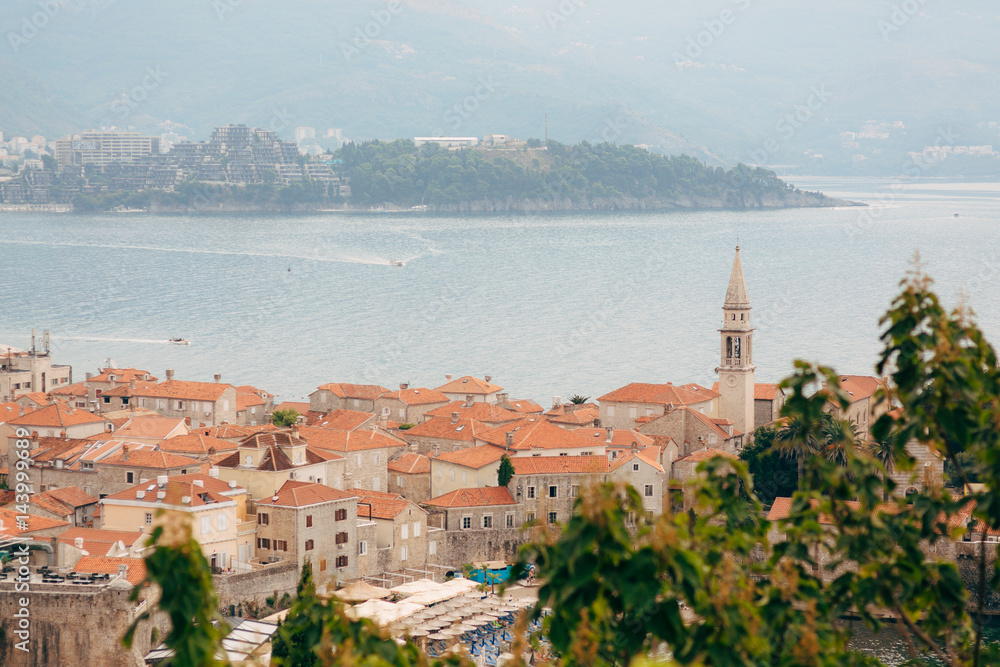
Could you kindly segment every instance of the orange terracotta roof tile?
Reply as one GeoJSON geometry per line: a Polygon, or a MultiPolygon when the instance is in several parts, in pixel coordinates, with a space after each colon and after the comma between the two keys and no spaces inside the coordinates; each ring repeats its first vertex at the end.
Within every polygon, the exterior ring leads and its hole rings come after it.
{"type": "Polygon", "coordinates": [[[213,477],[206,473],[198,472],[171,476],[169,480],[185,483],[200,483],[203,489],[222,495],[230,496],[235,495],[241,495],[247,492],[240,486],[232,487],[229,482],[213,477]]]}
{"type": "Polygon", "coordinates": [[[119,570],[119,566],[123,565],[127,566],[126,580],[134,586],[145,580],[146,576],[146,565],[144,559],[134,558],[117,558],[93,556],[83,556],[73,567],[74,571],[80,573],[110,574],[115,576],[119,570]]]}
{"type": "Polygon", "coordinates": [[[153,383],[137,382],[135,388],[131,390],[135,396],[186,400],[209,401],[217,401],[233,385],[221,383],[168,380],[161,383],[153,383]]]}
{"type": "Polygon", "coordinates": [[[510,492],[506,487],[482,487],[480,488],[467,488],[459,489],[426,501],[423,504],[439,507],[454,508],[517,505],[510,492]]]}
{"type": "Polygon", "coordinates": [[[326,390],[341,398],[372,400],[376,399],[382,395],[389,392],[389,389],[378,385],[365,385],[342,383],[331,383],[318,386],[318,390],[326,390]]]}
{"type": "Polygon", "coordinates": [[[733,460],[739,459],[736,455],[720,450],[712,448],[705,448],[678,459],[674,462],[702,462],[717,457],[721,457],[733,460]]]}
{"type": "Polygon", "coordinates": [[[847,392],[852,402],[856,402],[873,396],[878,388],[885,385],[884,381],[877,377],[850,375],[840,376],[840,385],[841,389],[847,392]]]}
{"type": "Polygon", "coordinates": [[[266,405],[266,401],[257,394],[243,393],[237,393],[236,398],[236,411],[238,412],[246,410],[252,407],[262,406],[266,405]]]}
{"type": "Polygon", "coordinates": [[[591,425],[600,417],[598,408],[594,407],[589,407],[584,409],[566,412],[549,416],[549,420],[554,423],[582,426],[585,425],[591,425]]]}
{"type": "Polygon", "coordinates": [[[454,413],[458,413],[460,419],[472,420],[495,425],[525,418],[523,414],[508,410],[491,403],[475,402],[469,405],[464,401],[455,401],[448,404],[427,412],[426,416],[433,417],[451,418],[454,413]]]}
{"type": "Polygon", "coordinates": [[[341,430],[354,430],[370,422],[375,420],[375,414],[366,412],[344,409],[339,409],[326,413],[311,411],[306,414],[306,425],[311,426],[341,430]]]}
{"type": "Polygon", "coordinates": [[[200,427],[191,431],[192,433],[196,433],[210,437],[229,440],[242,440],[254,432],[244,426],[229,424],[222,424],[222,425],[211,427],[200,427]]]}
{"type": "Polygon", "coordinates": [[[488,444],[440,454],[434,460],[451,463],[477,470],[501,460],[505,452],[504,448],[488,444]]]}
{"type": "Polygon", "coordinates": [[[55,388],[49,391],[49,395],[55,397],[82,397],[88,395],[88,390],[83,382],[79,382],[70,384],[55,388]]]}
{"type": "Polygon", "coordinates": [[[167,470],[178,468],[196,468],[200,462],[193,458],[161,451],[153,451],[145,449],[137,450],[133,449],[126,453],[124,450],[120,450],[101,460],[95,464],[113,466],[167,470]]]}
{"type": "Polygon", "coordinates": [[[287,507],[305,507],[323,503],[340,501],[358,497],[351,493],[337,490],[321,484],[300,482],[287,480],[274,496],[265,498],[257,501],[257,505],[265,505],[287,507]]]}
{"type": "Polygon", "coordinates": [[[693,383],[677,386],[671,383],[659,384],[632,383],[598,398],[601,403],[614,402],[648,403],[662,405],[672,404],[676,406],[695,404],[716,398],[720,395],[712,390],[693,383]]]}
{"type": "Polygon", "coordinates": [[[537,414],[545,412],[541,405],[534,401],[529,399],[509,399],[501,405],[508,409],[525,414],[537,414]]]}
{"type": "Polygon", "coordinates": [[[506,447],[506,433],[513,433],[513,440],[512,449],[519,451],[539,449],[586,448],[595,447],[594,438],[588,438],[574,431],[561,428],[541,417],[534,417],[503,425],[477,436],[477,440],[502,447],[506,447]]]}
{"type": "Polygon", "coordinates": [[[200,456],[231,451],[238,448],[238,444],[231,441],[193,433],[188,435],[178,436],[164,440],[159,443],[160,450],[167,452],[200,456]]]}
{"type": "Polygon", "coordinates": [[[529,457],[515,457],[511,459],[516,475],[551,474],[593,474],[606,473],[610,471],[610,465],[608,459],[603,456],[533,456],[529,457]]]}
{"type": "Polygon", "coordinates": [[[17,400],[24,400],[29,401],[38,407],[43,407],[51,403],[48,396],[43,392],[31,392],[29,393],[23,394],[17,397],[17,400]]]}
{"type": "Polygon", "coordinates": [[[170,418],[158,416],[139,416],[127,420],[114,434],[116,438],[126,440],[132,438],[149,439],[153,440],[162,439],[179,430],[186,432],[185,420],[180,418],[170,418]]]}
{"type": "Polygon", "coordinates": [[[610,462],[610,470],[614,471],[620,468],[630,462],[637,461],[641,461],[653,467],[660,472],[664,472],[663,467],[655,460],[648,456],[644,456],[639,453],[632,453],[630,452],[610,462]]]}
{"type": "Polygon", "coordinates": [[[275,396],[266,391],[250,385],[240,385],[236,387],[237,394],[252,394],[262,398],[267,397],[272,398],[275,396]]]}
{"type": "Polygon", "coordinates": [[[436,391],[448,394],[459,394],[486,395],[496,393],[502,391],[502,387],[472,376],[464,376],[448,382],[441,386],[436,388],[436,391]]]}
{"type": "Polygon", "coordinates": [[[304,415],[310,411],[310,404],[307,402],[294,402],[286,401],[274,407],[274,411],[285,411],[292,409],[300,415],[304,415]]]}
{"type": "Polygon", "coordinates": [[[183,508],[192,507],[198,507],[213,504],[234,502],[231,498],[207,489],[193,480],[189,481],[182,481],[175,478],[168,478],[165,486],[159,486],[156,481],[140,484],[120,492],[106,496],[102,500],[102,504],[108,505],[107,501],[124,501],[137,502],[152,505],[171,505],[183,508]],[[158,497],[162,491],[164,498],[158,497]],[[183,502],[186,497],[188,502],[183,502]]]}
{"type": "Polygon", "coordinates": [[[406,447],[406,442],[381,430],[363,429],[352,431],[303,426],[298,428],[300,435],[311,445],[318,448],[341,452],[350,452],[381,448],[406,447]]]}
{"type": "Polygon", "coordinates": [[[412,452],[405,452],[387,463],[387,468],[395,472],[406,474],[426,474],[430,473],[431,466],[428,457],[412,452]]]}
{"type": "Polygon", "coordinates": [[[21,416],[22,407],[17,403],[11,402],[9,403],[0,403],[0,423],[3,423],[21,416]]]}
{"type": "Polygon", "coordinates": [[[105,556],[112,546],[120,542],[127,548],[132,547],[137,543],[144,540],[145,536],[144,532],[118,531],[80,527],[68,529],[57,537],[58,542],[70,545],[74,545],[76,539],[81,537],[84,541],[83,548],[93,555],[105,556]]]}
{"type": "Polygon", "coordinates": [[[780,390],[779,385],[777,384],[755,383],[754,388],[754,400],[774,400],[780,390]]]}
{"type": "Polygon", "coordinates": [[[437,403],[446,403],[451,400],[444,394],[436,390],[425,388],[409,388],[385,394],[380,398],[397,400],[407,405],[421,405],[437,403]]]}
{"type": "Polygon", "coordinates": [[[100,383],[123,383],[127,384],[133,380],[149,382],[156,382],[157,378],[152,376],[148,371],[139,369],[129,368],[123,369],[105,369],[99,374],[90,378],[87,382],[100,383]]]}
{"type": "Polygon", "coordinates": [[[49,495],[44,493],[40,494],[34,494],[29,497],[29,501],[40,508],[64,519],[75,515],[75,509],[63,503],[49,495]]]}
{"type": "Polygon", "coordinates": [[[70,526],[68,522],[35,515],[23,515],[19,512],[0,507],[0,536],[12,536],[25,535],[44,530],[70,526]],[[20,524],[17,519],[26,516],[26,520],[22,518],[20,524]],[[26,523],[26,528],[20,527],[26,523]]]}
{"type": "Polygon", "coordinates": [[[7,423],[28,428],[35,427],[48,427],[52,428],[94,423],[105,422],[103,418],[81,409],[73,408],[58,402],[11,420],[7,423]]]}
{"type": "Polygon", "coordinates": [[[357,512],[359,518],[368,518],[370,509],[371,518],[391,520],[407,509],[411,509],[417,506],[397,495],[380,492],[375,492],[363,489],[353,488],[347,492],[359,496],[357,512]]]}
{"type": "Polygon", "coordinates": [[[454,423],[451,418],[439,417],[433,417],[404,432],[406,437],[421,437],[471,442],[480,434],[489,430],[489,426],[471,419],[460,419],[454,423]]]}
{"type": "Polygon", "coordinates": [[[606,428],[581,428],[573,432],[575,433],[590,438],[596,443],[605,445],[611,448],[630,448],[634,443],[642,447],[653,445],[655,441],[652,436],[645,435],[633,429],[613,429],[611,440],[609,443],[608,441],[606,428]]]}

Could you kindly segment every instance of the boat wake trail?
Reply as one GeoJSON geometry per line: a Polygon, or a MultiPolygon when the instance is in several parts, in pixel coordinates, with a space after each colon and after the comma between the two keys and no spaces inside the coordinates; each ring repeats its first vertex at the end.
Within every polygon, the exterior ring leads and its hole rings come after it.
{"type": "Polygon", "coordinates": [[[167,345],[171,343],[167,340],[163,339],[123,338],[111,337],[85,336],[52,336],[53,340],[62,341],[106,342],[128,343],[147,344],[158,344],[167,345]]]}
{"type": "Polygon", "coordinates": [[[170,252],[194,254],[240,256],[293,259],[309,261],[339,263],[377,265],[389,263],[387,259],[382,259],[377,257],[354,254],[328,255],[313,255],[230,250],[215,250],[132,245],[37,241],[13,240],[0,239],[0,244],[33,245],[40,246],[94,248],[144,251],[157,252],[170,252]]]}

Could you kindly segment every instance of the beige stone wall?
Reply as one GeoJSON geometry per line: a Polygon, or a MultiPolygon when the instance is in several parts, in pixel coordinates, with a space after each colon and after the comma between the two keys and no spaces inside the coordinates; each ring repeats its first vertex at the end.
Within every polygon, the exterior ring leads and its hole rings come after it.
{"type": "MultiPolygon", "coordinates": [[[[635,420],[639,417],[662,414],[664,410],[664,405],[653,403],[623,402],[604,402],[599,407],[601,426],[619,429],[630,429],[635,428],[635,420]]],[[[710,399],[689,406],[692,410],[700,411],[711,417],[717,416],[718,399],[710,399]]]]}
{"type": "Polygon", "coordinates": [[[573,504],[577,496],[589,486],[604,480],[606,476],[602,474],[575,474],[564,473],[560,474],[515,475],[507,486],[513,497],[521,505],[525,523],[534,519],[540,522],[549,521],[549,513],[555,512],[555,521],[560,522],[566,521],[571,515],[573,504]],[[556,486],[556,497],[550,497],[550,486],[556,486]],[[532,499],[532,487],[535,491],[532,499]]]}
{"type": "Polygon", "coordinates": [[[644,510],[648,513],[658,516],[663,513],[663,507],[664,498],[669,482],[669,474],[661,473],[648,463],[637,458],[622,465],[611,473],[612,480],[627,483],[636,489],[642,499],[644,510]],[[648,496],[646,490],[650,491],[648,496]],[[634,469],[638,465],[638,470],[634,469]]]}
{"type": "Polygon", "coordinates": [[[404,448],[404,444],[397,447],[366,449],[358,451],[340,452],[345,458],[345,485],[349,488],[357,488],[376,491],[386,492],[388,487],[388,472],[387,465],[389,460],[404,448]]]}
{"type": "Polygon", "coordinates": [[[377,555],[378,551],[377,540],[377,527],[375,523],[366,520],[359,517],[357,527],[357,545],[358,577],[371,576],[377,576],[377,555]],[[366,549],[364,555],[360,551],[362,541],[366,549]]]}
{"type": "Polygon", "coordinates": [[[434,498],[458,489],[467,488],[477,488],[496,485],[500,462],[499,460],[478,470],[448,462],[435,459],[431,459],[430,488],[430,497],[434,498]]]}
{"type": "Polygon", "coordinates": [[[424,422],[426,413],[448,404],[447,402],[442,402],[414,405],[408,405],[397,399],[379,398],[374,401],[373,408],[375,415],[381,416],[385,408],[389,409],[388,420],[402,423],[418,424],[424,422]]]}
{"type": "Polygon", "coordinates": [[[280,599],[286,592],[294,597],[301,570],[296,563],[291,561],[277,563],[246,573],[213,576],[213,583],[218,599],[218,608],[228,614],[230,605],[238,606],[250,603],[263,608],[267,597],[277,594],[280,599]]]}
{"type": "Polygon", "coordinates": [[[151,632],[155,626],[161,639],[169,629],[169,621],[163,613],[155,612],[152,619],[140,623],[131,652],[120,645],[120,639],[134,620],[159,598],[155,588],[148,588],[143,592],[146,603],[129,601],[130,587],[117,591],[106,585],[100,588],[88,586],[86,591],[68,589],[65,585],[32,585],[29,593],[30,625],[29,653],[14,649],[16,621],[13,615],[19,608],[19,598],[25,594],[14,592],[13,582],[2,581],[0,585],[0,628],[4,637],[0,641],[0,664],[9,667],[95,666],[108,667],[138,667],[144,664],[142,658],[151,648],[151,632]]]}
{"type": "Polygon", "coordinates": [[[420,503],[431,498],[431,478],[430,473],[418,474],[410,474],[389,470],[387,488],[388,492],[400,495],[414,503],[420,503]]]}
{"type": "Polygon", "coordinates": [[[273,556],[293,561],[300,569],[307,559],[311,561],[317,580],[353,581],[358,578],[357,545],[357,499],[348,499],[300,508],[271,506],[263,504],[257,506],[258,518],[262,513],[268,515],[268,525],[258,522],[257,539],[269,538],[270,549],[256,548],[255,561],[262,562],[273,556]],[[287,551],[279,551],[274,548],[274,540],[287,541],[287,551]],[[336,512],[341,509],[347,510],[347,520],[336,521],[336,512]],[[336,563],[339,556],[347,556],[348,562],[346,567],[338,568],[336,563]],[[346,543],[336,544],[336,535],[346,532],[348,536],[346,543]],[[308,552],[305,548],[307,540],[312,540],[314,548],[308,552]],[[310,516],[312,525],[307,527],[310,516]]]}

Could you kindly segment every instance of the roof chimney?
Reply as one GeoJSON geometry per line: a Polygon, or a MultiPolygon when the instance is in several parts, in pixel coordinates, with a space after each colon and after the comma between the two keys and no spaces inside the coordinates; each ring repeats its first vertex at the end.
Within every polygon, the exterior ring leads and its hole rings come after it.
{"type": "Polygon", "coordinates": [[[82,550],[84,547],[84,538],[80,537],[78,537],[74,539],[74,546],[77,548],[82,550]]]}
{"type": "Polygon", "coordinates": [[[554,396],[552,400],[553,402],[553,406],[551,407],[555,408],[561,406],[562,402],[562,400],[561,396],[554,396]]]}
{"type": "Polygon", "coordinates": [[[126,443],[122,447],[122,460],[123,462],[128,460],[129,456],[129,447],[126,443]]]}
{"type": "Polygon", "coordinates": [[[174,370],[172,369],[167,369],[165,373],[166,377],[166,380],[169,381],[173,380],[174,374],[174,370]]]}
{"type": "Polygon", "coordinates": [[[451,415],[452,424],[456,424],[459,421],[460,413],[456,412],[452,412],[451,415]]]}
{"type": "Polygon", "coordinates": [[[453,375],[449,373],[445,375],[446,381],[449,382],[453,379],[453,375]]]}
{"type": "Polygon", "coordinates": [[[221,374],[215,374],[214,376],[214,380],[216,383],[220,383],[222,378],[221,374]]]}
{"type": "Polygon", "coordinates": [[[611,427],[606,427],[606,442],[610,444],[613,440],[614,429],[611,427]]]}
{"type": "Polygon", "coordinates": [[[409,383],[399,383],[399,388],[401,391],[406,390],[409,388],[409,383]]]}
{"type": "Polygon", "coordinates": [[[231,480],[229,483],[229,487],[232,489],[236,489],[237,487],[237,483],[235,480],[231,480]]]}
{"type": "Polygon", "coordinates": [[[89,372],[88,372],[86,373],[85,374],[85,380],[89,380],[93,377],[93,373],[89,372]]]}
{"type": "Polygon", "coordinates": [[[503,403],[508,401],[508,393],[502,393],[498,394],[498,402],[503,403]]]}
{"type": "Polygon", "coordinates": [[[492,377],[493,376],[487,375],[485,376],[484,377],[485,381],[487,384],[491,383],[492,377]]]}
{"type": "Polygon", "coordinates": [[[219,468],[215,467],[211,467],[213,468],[210,468],[208,473],[210,478],[217,479],[219,478],[219,468]]]}
{"type": "Polygon", "coordinates": [[[158,475],[157,478],[157,486],[162,487],[166,485],[168,480],[168,476],[166,475],[158,475]]]}
{"type": "Polygon", "coordinates": [[[475,401],[474,396],[470,394],[471,395],[466,395],[466,407],[473,407],[473,405],[475,401]]]}
{"type": "Polygon", "coordinates": [[[136,388],[136,381],[134,377],[132,377],[129,382],[129,386],[132,390],[136,388]]]}
{"type": "Polygon", "coordinates": [[[136,499],[143,500],[145,495],[145,490],[139,490],[137,491],[136,492],[136,499]]]}
{"type": "Polygon", "coordinates": [[[182,496],[181,501],[182,504],[187,505],[191,503],[191,497],[189,496],[182,496]]]}
{"type": "Polygon", "coordinates": [[[204,481],[200,479],[195,479],[191,482],[195,485],[200,487],[204,487],[204,481]]]}
{"type": "Polygon", "coordinates": [[[505,433],[505,440],[506,448],[509,449],[513,448],[513,431],[505,433]]]}

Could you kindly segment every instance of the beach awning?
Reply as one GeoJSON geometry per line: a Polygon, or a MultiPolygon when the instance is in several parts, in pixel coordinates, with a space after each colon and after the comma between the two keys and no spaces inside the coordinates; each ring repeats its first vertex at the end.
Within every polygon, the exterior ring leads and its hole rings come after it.
{"type": "Polygon", "coordinates": [[[358,580],[351,584],[334,592],[333,595],[346,602],[361,602],[378,599],[383,599],[393,595],[390,590],[380,587],[374,586],[362,580],[358,580]]]}

